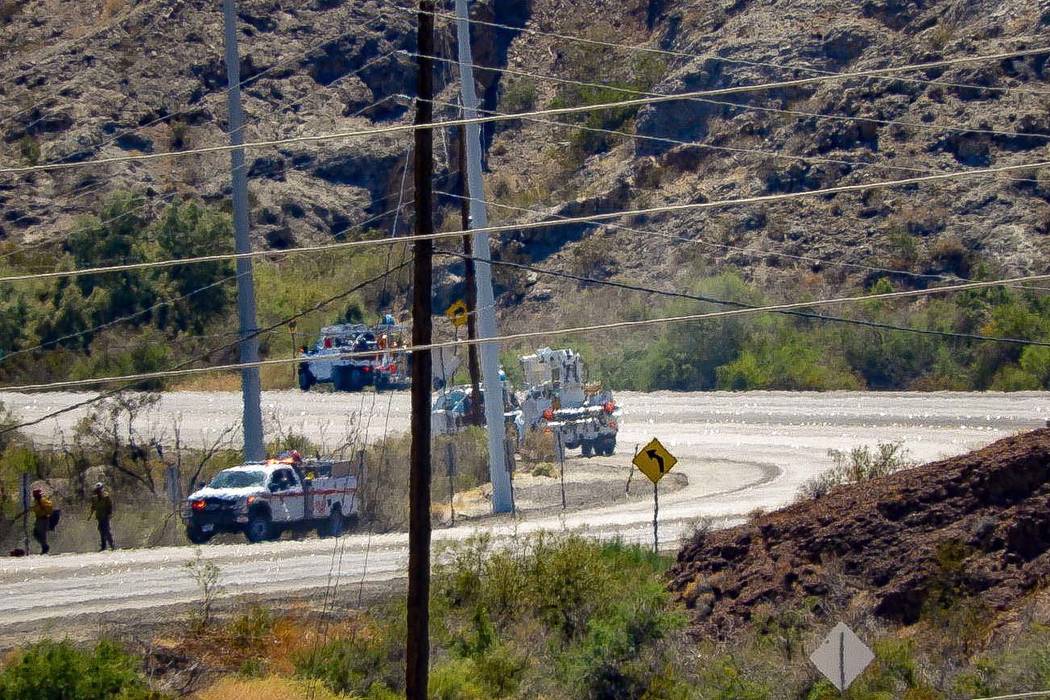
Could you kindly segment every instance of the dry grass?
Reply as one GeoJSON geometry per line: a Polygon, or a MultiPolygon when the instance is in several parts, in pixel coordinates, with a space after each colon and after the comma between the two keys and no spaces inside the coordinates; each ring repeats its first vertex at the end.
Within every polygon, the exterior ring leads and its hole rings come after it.
{"type": "Polygon", "coordinates": [[[335,694],[325,688],[321,681],[313,680],[295,680],[277,677],[254,679],[233,677],[223,679],[197,695],[200,700],[227,700],[233,698],[241,700],[336,700],[347,697],[335,694]]]}
{"type": "Polygon", "coordinates": [[[225,392],[240,391],[240,375],[235,373],[211,373],[199,375],[193,375],[173,385],[170,390],[175,391],[225,392]]]}
{"type": "Polygon", "coordinates": [[[103,0],[100,12],[100,20],[106,20],[112,18],[121,13],[126,9],[128,4],[127,0],[103,0]]]}

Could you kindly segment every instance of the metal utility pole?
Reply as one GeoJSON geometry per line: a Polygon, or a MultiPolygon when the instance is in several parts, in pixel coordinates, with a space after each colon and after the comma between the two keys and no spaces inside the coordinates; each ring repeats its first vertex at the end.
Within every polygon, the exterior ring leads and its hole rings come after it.
{"type": "MultiPolygon", "coordinates": [[[[239,57],[235,0],[223,0],[225,39],[225,55],[228,83],[227,91],[231,150],[231,175],[236,253],[241,254],[251,252],[249,228],[247,178],[243,145],[243,113],[241,103],[239,57]]],[[[256,363],[259,359],[257,336],[249,337],[257,331],[252,261],[248,258],[238,258],[236,262],[238,292],[237,296],[240,336],[240,363],[256,363]]],[[[244,455],[245,461],[260,461],[265,459],[261,411],[261,386],[258,366],[242,369],[244,455]]]]}
{"type": "MultiPolygon", "coordinates": [[[[505,462],[505,440],[502,396],[503,389],[499,377],[499,345],[493,341],[480,346],[485,402],[493,512],[500,513],[513,511],[509,466],[505,462]]],[[[475,231],[473,249],[476,260],[477,318],[479,339],[494,338],[497,333],[491,273],[489,237],[487,231],[475,231]]],[[[474,80],[470,33],[469,13],[467,0],[456,0],[458,55],[464,119],[476,118],[478,102],[474,80]]],[[[469,206],[472,228],[483,229],[488,226],[481,167],[481,129],[479,123],[466,124],[466,144],[468,185],[470,193],[469,206]]]]}
{"type": "MultiPolygon", "coordinates": [[[[426,700],[428,696],[429,656],[429,620],[431,509],[431,405],[432,359],[431,350],[416,350],[412,356],[410,488],[409,557],[407,607],[406,694],[407,700],[426,700]]],[[[433,165],[433,132],[431,128],[417,128],[415,132],[414,172],[415,234],[420,237],[414,243],[413,297],[412,313],[413,323],[412,340],[414,346],[429,346],[432,341],[432,240],[426,237],[433,233],[432,181],[433,165]]],[[[420,0],[417,34],[417,92],[415,125],[427,125],[433,122],[433,66],[430,57],[434,54],[433,0],[420,0]]]]}
{"type": "MultiPolygon", "coordinates": [[[[473,242],[470,235],[463,235],[463,244],[465,271],[465,301],[467,308],[467,323],[468,339],[473,340],[478,339],[477,328],[477,301],[476,270],[473,249],[473,242]]],[[[458,155],[460,173],[459,182],[460,186],[461,226],[463,231],[469,231],[471,227],[469,192],[467,178],[466,141],[466,128],[460,125],[458,155]]],[[[468,368],[472,394],[476,398],[481,396],[480,387],[480,368],[477,345],[471,343],[468,347],[468,368]]],[[[483,425],[479,402],[475,399],[470,406],[470,424],[477,426],[483,425]]]]}

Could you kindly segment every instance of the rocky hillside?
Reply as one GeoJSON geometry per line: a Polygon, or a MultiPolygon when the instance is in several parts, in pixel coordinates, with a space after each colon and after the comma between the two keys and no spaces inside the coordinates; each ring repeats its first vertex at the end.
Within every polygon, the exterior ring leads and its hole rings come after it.
{"type": "Polygon", "coordinates": [[[747,524],[727,530],[700,534],[680,550],[670,586],[688,606],[697,629],[725,636],[761,609],[783,611],[805,606],[807,600],[822,600],[841,615],[869,612],[896,624],[912,624],[936,606],[968,604],[994,614],[1014,609],[1046,584],[1050,563],[1050,428],[1002,440],[970,454],[908,470],[860,485],[835,488],[829,495],[754,518],[747,524]]]}
{"type": "MultiPolygon", "coordinates": [[[[1050,160],[1050,55],[1041,55],[910,73],[890,79],[857,78],[552,118],[502,122],[485,128],[488,197],[495,222],[512,222],[683,203],[720,201],[977,168],[1035,163],[1050,160]]],[[[715,3],[678,0],[482,0],[473,3],[473,42],[484,109],[507,112],[613,101],[646,93],[717,89],[1050,45],[1050,6],[1031,0],[868,0],[853,2],[742,0],[715,3]]],[[[693,290],[699,277],[730,271],[751,285],[751,298],[790,299],[868,287],[884,276],[896,287],[924,286],[936,279],[1047,272],[1050,259],[1050,167],[1033,167],[1020,172],[782,202],[643,216],[599,226],[552,227],[500,235],[497,256],[573,274],[693,290]]],[[[0,161],[10,164],[69,161],[224,144],[227,126],[220,3],[197,0],[106,0],[72,4],[55,0],[1,0],[0,10],[0,161]]],[[[402,123],[412,119],[414,20],[409,4],[331,0],[242,0],[238,3],[247,139],[268,139],[402,123]]],[[[250,150],[251,225],[257,246],[276,248],[410,230],[411,212],[394,217],[412,139],[403,134],[250,150]]],[[[228,158],[219,153],[0,178],[0,248],[7,252],[29,242],[44,255],[6,260],[24,268],[47,267],[79,215],[98,211],[104,198],[120,189],[141,194],[152,212],[177,199],[194,196],[224,207],[228,199],[228,158]]],[[[581,297],[581,283],[503,267],[496,272],[504,330],[562,323],[653,313],[656,301],[581,297]]],[[[920,369],[884,381],[854,359],[824,382],[744,379],[742,386],[910,386],[933,370],[935,352],[928,351],[920,369]]],[[[991,320],[991,300],[975,313],[967,305],[928,314],[948,329],[978,332],[991,320]]],[[[446,129],[435,140],[440,192],[457,187],[457,133],[446,129]]],[[[455,115],[457,69],[447,61],[438,61],[439,117],[455,115]]],[[[714,384],[714,367],[738,357],[733,353],[713,360],[704,380],[626,382],[637,387],[705,388],[714,384]]],[[[439,306],[461,294],[459,268],[448,257],[439,276],[439,306]]],[[[1033,301],[1027,326],[989,325],[994,333],[1037,337],[1040,312],[1033,301]]],[[[1038,363],[1018,381],[1000,378],[996,387],[1036,387],[1050,382],[1038,363]]],[[[448,19],[438,18],[437,54],[452,57],[456,43],[448,19]]],[[[442,194],[439,226],[458,227],[458,200],[442,194]]],[[[940,360],[935,387],[950,387],[955,372],[940,360]]],[[[960,386],[990,386],[998,358],[979,377],[960,386]]]]}

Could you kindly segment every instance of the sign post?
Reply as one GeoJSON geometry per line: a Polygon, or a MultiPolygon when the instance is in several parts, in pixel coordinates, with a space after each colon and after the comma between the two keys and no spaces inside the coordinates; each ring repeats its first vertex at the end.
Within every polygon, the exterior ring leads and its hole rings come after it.
{"type": "Polygon", "coordinates": [[[24,471],[21,476],[21,493],[23,513],[22,515],[23,527],[24,550],[27,556],[30,552],[29,545],[29,525],[28,525],[30,501],[30,494],[29,489],[30,485],[29,474],[24,471]]]}
{"type": "Polygon", "coordinates": [[[652,481],[654,488],[654,512],[653,517],[654,551],[658,551],[658,483],[677,463],[677,459],[654,437],[647,445],[637,452],[633,460],[633,464],[652,481]]]}
{"type": "Polygon", "coordinates": [[[565,449],[560,429],[555,432],[556,438],[556,455],[559,461],[559,468],[561,492],[561,503],[563,512],[566,508],[566,498],[564,476],[565,465],[564,460],[565,449]]]}

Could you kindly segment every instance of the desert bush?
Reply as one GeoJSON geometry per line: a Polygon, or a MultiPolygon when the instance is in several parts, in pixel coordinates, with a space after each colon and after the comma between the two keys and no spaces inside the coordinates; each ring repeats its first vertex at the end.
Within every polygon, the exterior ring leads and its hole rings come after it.
{"type": "Polygon", "coordinates": [[[914,462],[908,457],[908,452],[900,442],[895,443],[878,443],[874,450],[868,445],[853,448],[849,451],[831,450],[828,453],[834,464],[833,468],[804,482],[798,492],[798,500],[809,500],[823,497],[833,488],[839,485],[860,483],[885,476],[914,466],[914,462]]]}
{"type": "Polygon", "coordinates": [[[159,700],[163,695],[151,690],[140,670],[141,663],[115,643],[107,640],[100,641],[90,650],[79,649],[70,641],[43,640],[16,652],[0,672],[0,700],[118,700],[159,700]]]}
{"type": "Polygon", "coordinates": [[[18,142],[19,153],[24,163],[28,165],[36,165],[40,161],[41,153],[41,149],[38,140],[27,134],[18,142]]]}
{"type": "Polygon", "coordinates": [[[223,592],[223,587],[220,581],[221,577],[221,570],[213,561],[203,559],[201,548],[197,547],[195,553],[195,557],[184,565],[187,572],[197,586],[200,597],[196,608],[191,617],[191,624],[194,629],[202,630],[208,627],[216,601],[223,592]]]}
{"type": "Polygon", "coordinates": [[[545,534],[497,546],[485,535],[451,546],[435,569],[434,608],[441,636],[457,656],[472,660],[472,672],[480,686],[492,696],[512,695],[519,684],[523,688],[540,681],[534,676],[555,669],[558,684],[571,697],[640,697],[659,680],[660,687],[674,687],[661,656],[664,644],[675,638],[685,620],[675,608],[658,577],[666,563],[648,550],[616,543],[595,543],[575,535],[545,534]],[[543,640],[530,656],[545,655],[528,663],[514,646],[538,635],[543,640]]]}
{"type": "Polygon", "coordinates": [[[318,647],[298,653],[293,660],[297,675],[304,678],[321,680],[332,692],[382,698],[402,687],[405,631],[404,607],[396,606],[379,612],[365,625],[350,636],[334,639],[318,647]]]}
{"type": "Polygon", "coordinates": [[[538,87],[535,80],[525,77],[509,78],[502,87],[500,102],[501,112],[518,113],[532,110],[536,105],[538,97],[538,87]]]}

